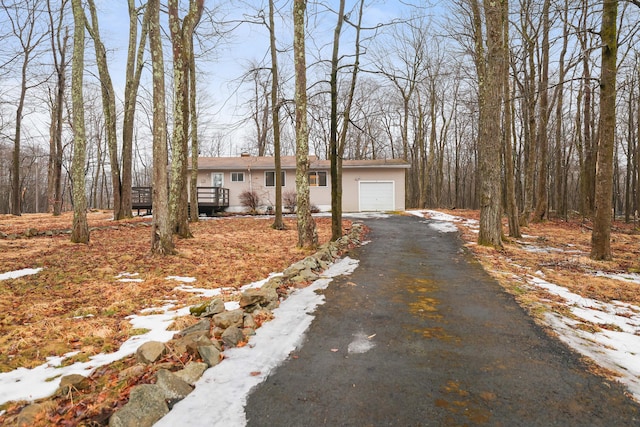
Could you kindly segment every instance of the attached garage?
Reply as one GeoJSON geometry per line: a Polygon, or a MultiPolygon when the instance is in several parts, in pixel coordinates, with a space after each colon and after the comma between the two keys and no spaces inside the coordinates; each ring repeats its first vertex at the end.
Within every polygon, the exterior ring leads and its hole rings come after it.
{"type": "Polygon", "coordinates": [[[359,181],[359,211],[391,211],[395,210],[395,181],[359,181]]]}
{"type": "MultiPolygon", "coordinates": [[[[401,159],[349,160],[342,161],[342,212],[377,211],[401,211],[405,209],[405,186],[406,172],[411,166],[401,159]]],[[[275,166],[273,157],[258,157],[243,155],[239,157],[200,157],[198,163],[198,187],[227,187],[229,201],[228,210],[240,212],[247,209],[241,203],[240,196],[245,190],[257,192],[263,207],[273,207],[275,200],[275,186],[273,180],[268,177],[275,177],[275,166]]],[[[331,189],[330,162],[311,155],[309,160],[310,202],[322,211],[331,211],[331,189]]],[[[281,163],[284,178],[283,183],[283,194],[295,191],[296,156],[282,156],[281,163]]]]}

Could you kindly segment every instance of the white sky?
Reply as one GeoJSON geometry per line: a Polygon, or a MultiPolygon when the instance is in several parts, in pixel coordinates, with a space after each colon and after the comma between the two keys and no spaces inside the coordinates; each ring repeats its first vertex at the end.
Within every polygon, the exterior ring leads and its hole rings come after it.
{"type": "MultiPolygon", "coordinates": [[[[217,426],[241,426],[245,424],[244,404],[251,389],[268,377],[269,373],[284,361],[291,351],[301,344],[307,329],[314,317],[313,313],[317,306],[324,303],[324,297],[315,291],[326,288],[334,277],[351,273],[359,265],[357,260],[346,258],[335,263],[310,287],[297,290],[274,311],[275,318],[261,327],[245,347],[225,350],[225,359],[218,365],[207,370],[192,393],[174,407],[172,411],[156,425],[163,426],[182,424],[202,425],[204,418],[217,426]],[[212,413],[224,414],[224,418],[216,420],[203,416],[212,413]]],[[[574,317],[591,322],[616,325],[620,331],[603,330],[593,333],[574,328],[575,320],[550,311],[545,319],[567,345],[605,367],[619,374],[619,381],[626,385],[635,399],[640,401],[640,321],[640,307],[617,301],[609,303],[582,297],[545,280],[542,272],[534,272],[530,275],[512,278],[527,285],[542,288],[562,298],[574,317]]],[[[144,309],[142,314],[130,316],[130,320],[134,328],[147,328],[151,332],[130,338],[116,353],[95,355],[89,362],[79,363],[64,367],[58,367],[64,357],[50,358],[47,363],[33,369],[20,368],[7,373],[0,373],[0,404],[10,400],[42,398],[51,394],[58,388],[60,376],[74,373],[88,375],[96,368],[134,353],[138,346],[150,340],[167,341],[176,333],[166,330],[174,317],[188,314],[188,308],[174,310],[173,301],[167,301],[163,307],[144,309]],[[158,311],[162,314],[143,315],[145,311],[158,311]]],[[[463,223],[469,227],[477,227],[477,222],[432,211],[409,211],[422,219],[425,213],[430,214],[431,220],[419,222],[442,233],[456,232],[455,223],[463,223]]],[[[366,331],[354,331],[354,340],[349,346],[350,351],[359,352],[368,351],[375,346],[375,336],[368,336],[366,331]]],[[[199,290],[193,278],[171,276],[166,279],[176,281],[180,290],[213,296],[221,290],[199,290]]],[[[38,273],[38,268],[1,273],[0,280],[38,273]]],[[[640,275],[608,276],[620,280],[640,282],[640,275]]],[[[124,281],[136,279],[136,273],[122,273],[119,279],[124,281]]],[[[262,286],[269,278],[246,285],[243,289],[262,286]]],[[[238,308],[238,302],[229,302],[226,309],[238,308]]]]}

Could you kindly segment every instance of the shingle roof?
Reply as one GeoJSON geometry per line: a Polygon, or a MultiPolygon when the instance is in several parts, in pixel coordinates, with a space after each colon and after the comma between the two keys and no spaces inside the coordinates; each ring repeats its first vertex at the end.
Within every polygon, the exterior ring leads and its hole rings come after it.
{"type": "MultiPolygon", "coordinates": [[[[274,169],[275,166],[274,157],[239,156],[237,157],[198,157],[198,170],[263,170],[274,169]]],[[[408,163],[401,159],[378,159],[374,160],[343,160],[343,168],[401,168],[405,169],[411,167],[408,163]]],[[[309,156],[310,164],[310,169],[330,169],[330,160],[320,160],[315,156],[309,156]]],[[[281,165],[282,169],[296,169],[296,160],[295,156],[281,156],[281,165]]]]}

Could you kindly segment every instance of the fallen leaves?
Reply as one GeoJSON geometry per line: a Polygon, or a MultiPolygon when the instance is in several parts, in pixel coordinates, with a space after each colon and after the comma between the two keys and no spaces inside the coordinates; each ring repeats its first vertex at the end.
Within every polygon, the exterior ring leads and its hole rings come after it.
{"type": "MultiPolygon", "coordinates": [[[[47,356],[60,355],[73,350],[82,350],[85,357],[102,352],[114,351],[134,332],[125,317],[147,308],[164,306],[169,299],[179,306],[196,304],[204,299],[196,294],[175,290],[181,283],[166,278],[172,276],[196,278],[195,287],[207,289],[226,288],[233,290],[284,269],[294,262],[307,256],[309,252],[297,248],[297,233],[294,218],[285,219],[287,231],[272,230],[270,221],[262,217],[240,218],[218,218],[191,224],[194,239],[175,240],[179,255],[167,257],[150,256],[149,227],[140,224],[151,220],[143,217],[115,223],[109,210],[88,213],[89,224],[93,229],[90,243],[86,245],[71,244],[68,235],[43,236],[13,240],[0,239],[0,273],[26,268],[43,267],[39,274],[3,281],[0,290],[0,305],[4,314],[0,319],[0,373],[20,367],[34,367],[44,362],[47,356]]],[[[20,233],[35,226],[39,230],[59,230],[71,228],[72,213],[66,213],[60,217],[43,214],[27,214],[17,217],[6,215],[0,217],[0,231],[7,233],[20,233]]],[[[330,238],[330,218],[317,218],[316,222],[321,243],[330,238]]],[[[266,314],[255,321],[259,324],[270,319],[266,314]]],[[[224,300],[233,298],[230,291],[223,295],[224,300]]]]}

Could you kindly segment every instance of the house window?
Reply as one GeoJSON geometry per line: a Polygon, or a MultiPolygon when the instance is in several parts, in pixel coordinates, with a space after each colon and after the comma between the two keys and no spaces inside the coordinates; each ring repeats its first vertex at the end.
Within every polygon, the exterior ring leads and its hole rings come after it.
{"type": "Polygon", "coordinates": [[[327,185],[327,175],[326,171],[311,171],[313,172],[309,172],[308,176],[309,180],[309,186],[312,187],[326,187],[327,185]]]}
{"type": "Polygon", "coordinates": [[[232,172],[231,175],[231,181],[234,182],[244,182],[244,172],[232,172]]]}
{"type": "MultiPolygon", "coordinates": [[[[275,187],[275,171],[266,171],[265,174],[265,186],[268,187],[275,187]]],[[[285,185],[285,171],[281,171],[281,175],[282,187],[286,186],[285,185]]]]}

